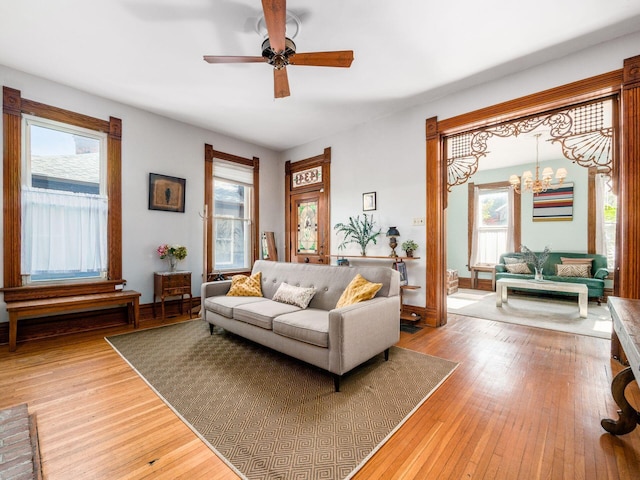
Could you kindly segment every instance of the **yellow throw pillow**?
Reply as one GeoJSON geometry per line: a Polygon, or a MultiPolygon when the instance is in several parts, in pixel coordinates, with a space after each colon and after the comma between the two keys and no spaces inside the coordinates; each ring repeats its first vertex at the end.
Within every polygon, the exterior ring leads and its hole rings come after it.
{"type": "Polygon", "coordinates": [[[375,294],[381,289],[383,283],[373,283],[366,280],[361,274],[357,274],[345,289],[337,303],[336,308],[339,308],[374,298],[375,294]]]}
{"type": "Polygon", "coordinates": [[[257,272],[249,277],[242,275],[234,275],[232,278],[232,283],[227,296],[253,296],[262,297],[261,284],[261,272],[257,272]]]}

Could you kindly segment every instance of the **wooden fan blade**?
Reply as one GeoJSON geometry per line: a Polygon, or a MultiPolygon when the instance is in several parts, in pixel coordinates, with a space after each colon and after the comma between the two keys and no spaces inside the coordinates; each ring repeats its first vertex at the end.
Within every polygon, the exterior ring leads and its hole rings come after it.
{"type": "Polygon", "coordinates": [[[333,51],[329,52],[297,53],[289,57],[289,63],[292,65],[318,66],[329,67],[342,67],[346,68],[350,67],[353,60],[353,51],[333,51]]]}
{"type": "Polygon", "coordinates": [[[287,73],[286,68],[276,69],[274,67],[274,98],[281,98],[290,96],[288,77],[287,73]]]}
{"type": "Polygon", "coordinates": [[[260,57],[244,56],[216,56],[206,55],[202,58],[207,62],[212,64],[225,63],[255,63],[266,62],[265,58],[261,56],[260,57]]]}
{"type": "Polygon", "coordinates": [[[286,15],[286,0],[262,0],[263,10],[268,33],[269,40],[272,50],[276,53],[282,53],[285,49],[286,15]]]}

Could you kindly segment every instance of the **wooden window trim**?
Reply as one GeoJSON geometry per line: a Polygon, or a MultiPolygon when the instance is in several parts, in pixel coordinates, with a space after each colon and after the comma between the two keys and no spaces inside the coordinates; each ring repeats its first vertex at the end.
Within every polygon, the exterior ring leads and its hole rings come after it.
{"type": "MultiPolygon", "coordinates": [[[[473,233],[472,233],[475,209],[475,204],[474,187],[476,186],[481,190],[492,190],[504,188],[510,186],[509,182],[498,182],[479,184],[471,182],[468,185],[468,259],[467,268],[471,269],[470,261],[472,246],[473,233]]],[[[521,212],[521,195],[514,193],[514,251],[519,251],[521,243],[521,227],[522,223],[521,212]]]]}
{"type": "Polygon", "coordinates": [[[3,221],[4,243],[4,286],[2,290],[6,301],[22,300],[114,291],[114,284],[122,283],[122,221],[121,180],[121,148],[122,120],[111,116],[107,121],[22,98],[21,91],[4,86],[3,91],[3,134],[4,138],[3,187],[4,214],[3,221]],[[98,281],[50,282],[46,284],[22,286],[21,269],[21,197],[22,114],[27,114],[76,126],[107,133],[107,194],[109,198],[109,207],[107,239],[109,256],[108,261],[108,279],[98,281]]]}
{"type": "MultiPolygon", "coordinates": [[[[251,246],[252,264],[259,258],[260,237],[259,232],[259,159],[257,156],[250,159],[215,150],[211,144],[205,144],[204,186],[206,215],[205,216],[205,226],[207,238],[206,245],[206,263],[205,282],[213,273],[213,259],[211,254],[213,247],[213,167],[214,159],[224,160],[253,168],[253,189],[252,210],[254,213],[253,217],[251,246]]],[[[245,273],[248,271],[244,270],[225,272],[225,275],[231,275],[235,273],[245,273]]]]}

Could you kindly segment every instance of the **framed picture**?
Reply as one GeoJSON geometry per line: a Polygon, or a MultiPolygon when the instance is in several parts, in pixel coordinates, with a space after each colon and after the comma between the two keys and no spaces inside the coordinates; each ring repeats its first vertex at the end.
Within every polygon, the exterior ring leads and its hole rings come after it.
{"type": "Polygon", "coordinates": [[[394,268],[399,271],[400,277],[400,285],[403,286],[407,285],[408,283],[406,264],[405,262],[399,261],[394,263],[394,268]]]}
{"type": "Polygon", "coordinates": [[[153,210],[159,210],[184,213],[185,209],[185,192],[186,180],[181,178],[168,176],[153,173],[149,173],[149,198],[148,209],[153,210]]]}
{"type": "Polygon", "coordinates": [[[574,187],[574,183],[565,183],[561,185],[554,185],[545,192],[541,192],[533,195],[533,222],[550,221],[572,221],[573,217],[574,187]]]}
{"type": "Polygon", "coordinates": [[[363,194],[363,211],[369,211],[376,210],[376,192],[369,192],[363,194]]]}

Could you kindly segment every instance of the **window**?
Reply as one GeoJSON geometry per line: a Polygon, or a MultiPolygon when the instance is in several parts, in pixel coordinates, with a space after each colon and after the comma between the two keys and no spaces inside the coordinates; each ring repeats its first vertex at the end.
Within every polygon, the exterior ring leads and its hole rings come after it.
{"type": "Polygon", "coordinates": [[[258,256],[258,182],[259,162],[257,158],[247,159],[213,150],[210,145],[205,145],[205,200],[211,221],[207,223],[207,256],[206,260],[208,279],[213,273],[250,271],[258,256]]]}
{"type": "Polygon", "coordinates": [[[95,278],[104,276],[107,271],[107,232],[108,202],[106,194],[106,165],[105,156],[106,134],[23,114],[24,156],[22,170],[22,215],[21,272],[25,283],[65,279],[95,278]]]}
{"type": "Polygon", "coordinates": [[[251,254],[252,238],[252,192],[253,172],[251,168],[240,166],[220,160],[214,160],[214,167],[213,191],[214,197],[214,270],[239,270],[251,268],[253,259],[251,254]]]}
{"type": "Polygon", "coordinates": [[[5,200],[3,221],[4,293],[5,302],[56,296],[113,291],[114,285],[122,283],[121,156],[122,121],[114,117],[104,120],[22,98],[21,91],[3,86],[4,163],[3,190],[5,200]],[[92,241],[83,243],[75,249],[62,244],[70,241],[68,218],[81,216],[81,235],[88,234],[92,241]],[[49,247],[49,258],[33,256],[34,245],[42,245],[46,242],[58,242],[49,247]],[[40,224],[42,215],[52,220],[44,235],[34,233],[34,227],[40,224]],[[63,206],[64,215],[53,211],[57,201],[63,206]],[[64,149],[58,147],[61,142],[74,146],[64,149]],[[80,168],[68,168],[72,162],[79,162],[80,168]],[[21,288],[25,281],[32,281],[28,288],[21,288]],[[62,159],[66,154],[73,158],[62,159]]]}
{"type": "Polygon", "coordinates": [[[475,265],[485,263],[498,263],[500,255],[506,252],[514,251],[515,244],[519,245],[520,219],[520,208],[519,197],[516,199],[511,188],[506,183],[502,183],[479,185],[469,184],[469,210],[472,214],[469,227],[470,233],[470,254],[469,265],[475,265]]]}

